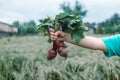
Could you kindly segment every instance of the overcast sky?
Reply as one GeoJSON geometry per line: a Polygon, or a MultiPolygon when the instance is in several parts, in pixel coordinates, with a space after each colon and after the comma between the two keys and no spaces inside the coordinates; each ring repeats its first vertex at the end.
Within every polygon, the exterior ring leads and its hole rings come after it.
{"type": "MultiPolygon", "coordinates": [[[[27,21],[34,20],[37,22],[38,22],[38,19],[43,18],[47,16],[49,16],[53,17],[57,14],[61,12],[60,8],[60,4],[64,2],[65,1],[70,2],[73,6],[73,4],[75,0],[0,0],[0,21],[8,23],[10,23],[10,25],[13,21],[18,20],[21,22],[27,21]]],[[[115,13],[119,13],[120,15],[120,0],[78,0],[79,2],[83,4],[85,9],[88,11],[86,17],[84,18],[84,22],[88,21],[89,22],[98,22],[103,21],[111,16],[115,13]]]]}

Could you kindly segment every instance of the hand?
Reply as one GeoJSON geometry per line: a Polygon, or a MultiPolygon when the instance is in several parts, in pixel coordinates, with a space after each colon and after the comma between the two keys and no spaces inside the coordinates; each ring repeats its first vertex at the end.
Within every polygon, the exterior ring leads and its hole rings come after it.
{"type": "Polygon", "coordinates": [[[50,37],[52,41],[53,39],[53,41],[57,39],[57,40],[62,41],[64,41],[66,36],[64,35],[67,33],[63,33],[65,32],[58,30],[60,31],[55,32],[55,30],[51,28],[50,29],[50,37]]]}

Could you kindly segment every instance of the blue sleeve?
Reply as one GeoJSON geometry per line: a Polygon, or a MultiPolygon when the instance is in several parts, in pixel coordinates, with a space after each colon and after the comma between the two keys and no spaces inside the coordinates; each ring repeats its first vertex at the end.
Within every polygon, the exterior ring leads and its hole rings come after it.
{"type": "Polygon", "coordinates": [[[109,52],[104,52],[105,56],[107,57],[116,56],[120,56],[120,34],[117,35],[108,37],[102,38],[103,41],[108,51],[109,52]]]}

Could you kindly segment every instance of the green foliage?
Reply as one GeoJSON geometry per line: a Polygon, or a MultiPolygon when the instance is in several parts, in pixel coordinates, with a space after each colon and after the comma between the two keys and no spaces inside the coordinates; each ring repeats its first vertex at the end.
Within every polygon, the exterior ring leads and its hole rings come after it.
{"type": "Polygon", "coordinates": [[[99,27],[97,28],[97,32],[95,33],[104,34],[114,34],[118,33],[119,35],[120,31],[120,25],[117,25],[113,27],[99,27]]]}
{"type": "Polygon", "coordinates": [[[98,33],[107,34],[112,34],[119,33],[119,29],[120,21],[120,17],[118,13],[116,13],[112,16],[110,17],[112,18],[107,19],[107,20],[102,22],[98,24],[100,26],[98,28],[100,29],[101,26],[101,31],[98,31],[98,33]]]}
{"type": "Polygon", "coordinates": [[[99,22],[99,26],[106,27],[111,27],[109,26],[113,27],[120,24],[120,17],[118,13],[116,13],[112,16],[110,17],[112,18],[107,19],[107,20],[100,23],[99,22]]]}
{"type": "Polygon", "coordinates": [[[40,25],[38,26],[37,30],[45,34],[46,35],[50,34],[49,33],[49,28],[51,27],[55,29],[55,31],[56,31],[60,30],[69,34],[71,34],[72,39],[73,41],[79,43],[77,42],[81,42],[80,41],[84,36],[84,32],[87,31],[87,27],[83,25],[83,23],[81,19],[80,20],[79,16],[74,15],[70,15],[66,13],[61,13],[57,15],[56,15],[54,20],[51,20],[49,17],[42,20],[40,25]]]}
{"type": "Polygon", "coordinates": [[[19,21],[15,21],[11,24],[14,26],[18,28],[18,34],[22,34],[21,33],[23,29],[22,25],[19,21]]]}
{"type": "Polygon", "coordinates": [[[52,27],[53,27],[54,21],[53,23],[53,19],[52,21],[49,17],[47,18],[46,18],[42,20],[40,20],[40,23],[42,24],[38,25],[37,30],[38,31],[44,34],[45,35],[49,35],[49,28],[52,27]]]}
{"type": "Polygon", "coordinates": [[[120,24],[115,26],[114,27],[109,29],[108,31],[109,35],[111,33],[109,32],[110,30],[112,34],[119,33],[120,33],[120,24]]]}
{"type": "Polygon", "coordinates": [[[26,32],[29,33],[33,33],[31,34],[36,33],[36,25],[34,21],[29,21],[29,22],[24,24],[24,25],[26,28],[26,32]]]}
{"type": "Polygon", "coordinates": [[[61,30],[69,34],[71,34],[72,39],[73,41],[79,43],[77,42],[81,42],[80,41],[84,36],[84,32],[87,31],[87,27],[85,27],[82,21],[79,17],[80,16],[65,14],[66,13],[62,13],[58,15],[57,14],[55,18],[56,22],[60,22],[58,23],[60,26],[60,28],[63,28],[61,30]]]}
{"type": "Polygon", "coordinates": [[[80,17],[82,19],[86,14],[87,12],[88,11],[83,9],[83,5],[81,4],[76,0],[75,3],[75,4],[74,8],[71,7],[69,2],[67,3],[64,2],[64,3],[60,5],[61,8],[64,12],[65,13],[76,15],[80,17]]]}
{"type": "Polygon", "coordinates": [[[36,34],[37,33],[36,30],[36,23],[35,22],[31,20],[32,21],[21,23],[19,21],[15,21],[11,24],[14,26],[18,28],[18,34],[21,35],[32,34],[36,34]]]}

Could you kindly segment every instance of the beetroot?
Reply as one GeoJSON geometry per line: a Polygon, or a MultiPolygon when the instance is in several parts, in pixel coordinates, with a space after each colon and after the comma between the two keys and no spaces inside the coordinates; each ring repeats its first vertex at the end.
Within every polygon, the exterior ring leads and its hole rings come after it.
{"type": "Polygon", "coordinates": [[[55,40],[57,48],[61,47],[60,46],[60,41],[59,40],[55,40]]]}
{"type": "Polygon", "coordinates": [[[66,48],[64,47],[60,47],[59,49],[58,47],[58,52],[60,56],[67,58],[67,54],[68,52],[66,48]]]}
{"type": "Polygon", "coordinates": [[[63,47],[67,47],[63,41],[56,40],[56,42],[55,40],[57,48],[63,47]]]}
{"type": "Polygon", "coordinates": [[[53,41],[53,50],[57,51],[55,50],[58,48],[57,41],[53,41]]]}
{"type": "Polygon", "coordinates": [[[59,43],[59,47],[67,47],[63,41],[60,41],[59,43]]]}
{"type": "Polygon", "coordinates": [[[58,53],[62,53],[62,52],[64,48],[65,47],[61,47],[59,48],[58,49],[58,53]]]}
{"type": "Polygon", "coordinates": [[[56,40],[54,41],[53,42],[53,48],[49,50],[47,56],[47,60],[51,60],[55,58],[57,54],[57,52],[58,52],[60,56],[67,58],[67,54],[68,52],[66,48],[67,48],[67,47],[63,41],[56,40]]]}
{"type": "Polygon", "coordinates": [[[48,51],[47,58],[47,60],[51,60],[55,58],[57,54],[57,52],[55,50],[51,49],[48,51]]]}

